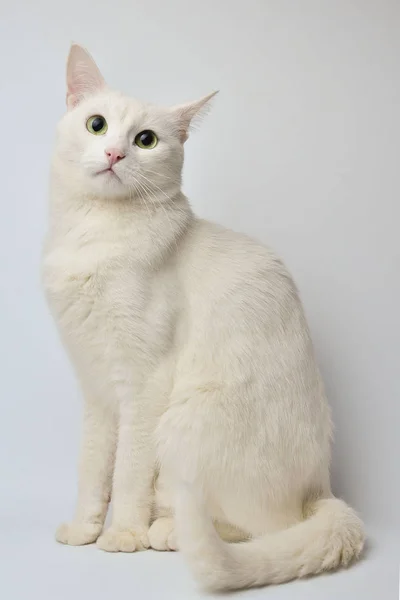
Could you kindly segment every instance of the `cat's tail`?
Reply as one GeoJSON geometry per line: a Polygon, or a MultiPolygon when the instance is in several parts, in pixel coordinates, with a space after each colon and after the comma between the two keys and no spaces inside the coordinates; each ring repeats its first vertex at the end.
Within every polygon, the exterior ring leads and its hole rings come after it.
{"type": "Polygon", "coordinates": [[[185,486],[179,495],[176,513],[176,519],[179,547],[187,561],[194,575],[203,587],[210,590],[229,590],[281,583],[348,565],[352,560],[360,556],[364,543],[364,531],[362,522],[351,508],[342,500],[331,498],[316,500],[309,510],[305,520],[285,530],[246,542],[231,544],[222,541],[206,511],[204,503],[192,488],[185,486]]]}

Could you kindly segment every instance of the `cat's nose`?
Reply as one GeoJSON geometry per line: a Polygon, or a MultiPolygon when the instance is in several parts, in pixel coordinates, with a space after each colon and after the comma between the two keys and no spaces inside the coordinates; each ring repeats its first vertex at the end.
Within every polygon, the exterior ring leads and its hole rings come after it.
{"type": "Polygon", "coordinates": [[[108,159],[110,167],[111,167],[118,162],[124,158],[125,156],[124,152],[120,149],[116,148],[109,148],[105,150],[105,153],[108,159]]]}

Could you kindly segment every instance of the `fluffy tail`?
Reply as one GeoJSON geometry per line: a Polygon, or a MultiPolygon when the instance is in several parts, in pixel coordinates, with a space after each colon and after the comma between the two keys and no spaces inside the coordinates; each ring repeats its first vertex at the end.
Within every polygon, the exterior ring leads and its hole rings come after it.
{"type": "Polygon", "coordinates": [[[191,489],[186,487],[182,491],[178,500],[176,519],[179,547],[189,564],[193,573],[202,586],[210,590],[230,590],[270,584],[276,584],[345,566],[360,555],[364,544],[363,524],[352,509],[341,500],[334,498],[316,500],[311,509],[309,518],[285,530],[243,543],[231,544],[222,541],[206,511],[204,503],[191,489]]]}

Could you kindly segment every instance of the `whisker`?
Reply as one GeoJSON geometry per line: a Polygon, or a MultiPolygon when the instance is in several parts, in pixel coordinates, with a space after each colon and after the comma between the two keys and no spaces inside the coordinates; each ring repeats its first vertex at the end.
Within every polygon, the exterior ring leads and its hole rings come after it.
{"type": "MultiPolygon", "coordinates": [[[[151,174],[158,176],[160,176],[164,179],[166,179],[170,181],[172,180],[172,178],[167,176],[167,175],[162,174],[156,171],[151,170],[146,168],[146,173],[151,174]]],[[[171,171],[170,171],[171,173],[173,172],[171,171]]]]}
{"type": "MultiPolygon", "coordinates": [[[[168,213],[160,200],[154,192],[147,183],[141,181],[140,184],[144,190],[146,190],[150,200],[154,205],[156,201],[163,212],[169,224],[170,229],[172,234],[174,234],[174,230],[168,213]]],[[[177,250],[177,242],[175,236],[173,235],[174,243],[177,250]]],[[[164,193],[169,200],[172,200],[169,196],[164,193]]]]}
{"type": "MultiPolygon", "coordinates": [[[[146,209],[149,219],[150,221],[151,219],[151,213],[145,198],[145,196],[141,190],[142,187],[140,183],[137,179],[134,178],[134,184],[139,187],[136,187],[135,190],[139,195],[140,199],[143,200],[143,203],[146,209]]],[[[131,194],[131,197],[133,197],[133,194],[131,194]]]]}

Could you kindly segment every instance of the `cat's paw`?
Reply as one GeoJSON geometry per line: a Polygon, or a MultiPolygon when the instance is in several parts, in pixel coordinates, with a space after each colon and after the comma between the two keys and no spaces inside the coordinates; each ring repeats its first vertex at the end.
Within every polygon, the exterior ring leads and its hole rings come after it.
{"type": "Polygon", "coordinates": [[[104,551],[113,552],[133,552],[143,550],[149,548],[149,543],[147,531],[143,529],[139,530],[120,530],[110,527],[97,540],[97,546],[104,551]]]}
{"type": "Polygon", "coordinates": [[[151,548],[160,551],[174,551],[178,550],[174,525],[174,520],[171,518],[157,518],[152,524],[149,530],[148,535],[151,548]]]}
{"type": "Polygon", "coordinates": [[[56,532],[56,540],[61,543],[76,546],[90,544],[97,540],[102,530],[102,525],[98,524],[88,523],[71,522],[69,523],[64,523],[60,525],[56,532]]]}

